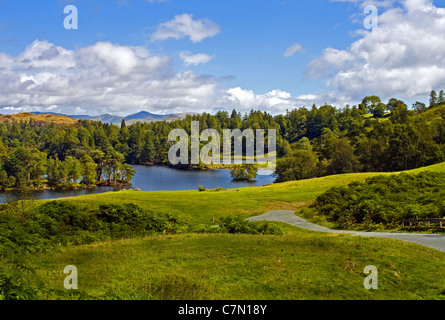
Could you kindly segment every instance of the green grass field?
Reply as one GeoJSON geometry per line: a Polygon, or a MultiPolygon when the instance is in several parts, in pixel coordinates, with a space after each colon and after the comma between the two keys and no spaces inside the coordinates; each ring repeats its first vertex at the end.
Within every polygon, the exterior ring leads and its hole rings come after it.
{"type": "MultiPolygon", "coordinates": [[[[34,259],[39,274],[53,289],[60,289],[60,295],[50,296],[51,299],[77,298],[84,293],[88,298],[109,299],[320,299],[445,299],[445,280],[442,275],[445,265],[445,253],[418,245],[395,240],[366,238],[345,235],[318,233],[280,224],[285,231],[284,235],[186,234],[154,236],[142,239],[126,239],[80,246],[62,247],[54,252],[37,255],[34,259]],[[76,265],[79,272],[79,290],[75,292],[63,290],[64,269],[65,265],[76,265]],[[364,269],[368,265],[377,266],[379,273],[379,288],[375,290],[365,290],[363,284],[365,278],[364,269]]],[[[131,202],[148,209],[175,213],[194,225],[209,224],[212,218],[234,214],[238,214],[247,217],[263,213],[272,209],[298,209],[307,205],[332,186],[345,185],[353,181],[362,181],[377,173],[361,173],[332,176],[265,186],[205,192],[191,191],[147,192],[135,191],[124,191],[78,197],[70,199],[91,209],[102,203],[115,204],[131,202]]],[[[445,162],[437,165],[410,171],[416,173],[423,171],[445,171],[445,162]]]]}
{"type": "Polygon", "coordinates": [[[340,235],[328,235],[298,230],[293,230],[283,236],[223,235],[202,235],[192,234],[169,236],[158,236],[136,240],[126,240],[76,247],[64,248],[55,253],[43,255],[40,259],[41,274],[55,288],[63,288],[63,270],[66,265],[76,265],[79,273],[79,290],[100,299],[207,299],[238,299],[242,300],[275,299],[445,299],[445,281],[442,276],[445,265],[445,254],[434,250],[393,240],[356,238],[340,235]],[[365,290],[363,284],[365,276],[363,272],[366,265],[375,265],[379,272],[378,290],[365,290]]]}
{"type": "MultiPolygon", "coordinates": [[[[94,208],[102,204],[108,204],[130,202],[134,203],[144,208],[156,211],[164,211],[174,213],[194,224],[207,224],[215,217],[233,214],[239,214],[248,217],[260,214],[273,209],[298,209],[312,202],[317,197],[333,186],[346,185],[354,181],[363,181],[377,174],[393,174],[391,173],[355,173],[351,174],[335,175],[319,178],[288,182],[259,187],[248,187],[236,189],[227,189],[219,191],[209,190],[201,193],[197,190],[185,191],[169,191],[147,192],[129,190],[82,196],[69,199],[78,203],[84,204],[89,208],[94,208]]],[[[445,172],[445,162],[434,165],[405,172],[412,173],[417,173],[425,171],[445,172]]]]}

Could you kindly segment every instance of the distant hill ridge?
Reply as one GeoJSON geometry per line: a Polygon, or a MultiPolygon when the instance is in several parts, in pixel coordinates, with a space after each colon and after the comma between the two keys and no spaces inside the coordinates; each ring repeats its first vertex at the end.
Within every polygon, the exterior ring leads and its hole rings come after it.
{"type": "Polygon", "coordinates": [[[33,121],[35,126],[44,126],[48,124],[53,123],[60,125],[66,125],[70,126],[78,124],[78,120],[61,114],[47,114],[43,113],[39,114],[27,113],[17,113],[19,114],[14,114],[0,115],[0,122],[13,122],[11,121],[19,122],[23,121],[28,122],[31,120],[33,121]]]}
{"type": "MultiPolygon", "coordinates": [[[[84,115],[72,115],[60,113],[48,112],[35,112],[23,113],[21,114],[45,115],[49,115],[66,117],[74,119],[84,120],[99,121],[111,124],[120,125],[123,119],[125,120],[126,124],[131,124],[137,122],[144,122],[165,121],[171,121],[183,119],[188,115],[193,115],[197,113],[178,113],[163,115],[154,114],[146,111],[142,111],[137,113],[126,116],[125,117],[108,114],[103,114],[98,116],[84,115]]],[[[8,116],[16,116],[20,114],[10,115],[8,116]]],[[[9,115],[3,115],[2,118],[9,115]]],[[[16,120],[20,121],[20,117],[16,120]]]]}

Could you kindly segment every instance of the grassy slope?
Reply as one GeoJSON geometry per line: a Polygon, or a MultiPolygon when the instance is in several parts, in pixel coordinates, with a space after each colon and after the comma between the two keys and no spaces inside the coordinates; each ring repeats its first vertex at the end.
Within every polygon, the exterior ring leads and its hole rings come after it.
{"type": "MultiPolygon", "coordinates": [[[[199,192],[194,190],[188,191],[163,191],[157,192],[123,191],[81,196],[69,199],[76,202],[82,203],[89,207],[97,206],[102,203],[115,203],[132,202],[148,209],[172,212],[190,220],[191,223],[209,223],[213,217],[231,214],[241,214],[247,217],[265,212],[272,209],[296,209],[311,202],[317,197],[333,186],[346,185],[353,181],[362,181],[377,174],[392,174],[390,173],[357,173],[353,174],[345,174],[305,180],[288,182],[261,187],[250,187],[235,189],[228,189],[221,191],[213,191],[199,192]]],[[[412,170],[407,172],[417,173],[424,171],[438,171],[445,172],[445,162],[431,166],[412,170]]]]}
{"type": "MultiPolygon", "coordinates": [[[[79,269],[79,289],[97,297],[131,299],[372,299],[445,299],[445,279],[441,276],[445,266],[445,253],[421,246],[390,239],[377,239],[311,232],[283,225],[287,233],[282,236],[218,235],[190,234],[118,241],[77,247],[62,248],[56,252],[36,257],[36,264],[40,266],[40,273],[55,288],[63,289],[63,267],[74,263],[79,269]],[[379,271],[379,289],[371,291],[363,289],[363,270],[366,265],[375,265],[379,271]]],[[[189,219],[191,223],[208,223],[212,217],[234,213],[239,213],[248,216],[276,208],[296,208],[309,202],[332,186],[344,184],[370,177],[372,173],[333,176],[261,187],[245,188],[215,192],[182,191],[178,192],[147,192],[125,191],[78,197],[72,200],[90,206],[96,206],[100,203],[134,202],[145,208],[175,212],[189,219]]],[[[445,171],[445,163],[412,171],[445,171]]]]}
{"type": "Polygon", "coordinates": [[[330,235],[298,230],[290,230],[285,236],[219,235],[201,235],[191,234],[171,236],[159,236],[136,240],[125,240],[78,247],[64,248],[55,253],[42,256],[40,262],[43,274],[54,288],[63,289],[64,267],[71,264],[77,265],[79,275],[79,290],[100,298],[145,299],[237,299],[243,300],[276,299],[445,299],[445,285],[443,273],[445,266],[445,254],[419,246],[388,239],[357,238],[341,235],[330,235]],[[366,265],[375,265],[379,272],[379,290],[364,290],[363,283],[365,277],[363,270],[366,265]]]}

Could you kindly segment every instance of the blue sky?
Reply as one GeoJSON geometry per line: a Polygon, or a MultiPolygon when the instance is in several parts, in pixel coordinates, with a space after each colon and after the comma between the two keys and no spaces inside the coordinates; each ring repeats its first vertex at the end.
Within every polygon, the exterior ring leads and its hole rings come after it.
{"type": "Polygon", "coordinates": [[[410,102],[426,99],[430,89],[445,89],[445,77],[441,69],[444,49],[438,42],[445,40],[442,24],[445,20],[444,1],[416,0],[377,0],[373,1],[351,0],[302,0],[298,1],[246,0],[105,0],[42,0],[38,1],[0,0],[0,86],[0,114],[31,110],[97,114],[106,113],[124,114],[145,110],[157,113],[215,111],[219,109],[237,110],[263,109],[273,113],[283,113],[288,108],[327,103],[342,107],[346,104],[355,104],[366,95],[377,94],[384,100],[394,97],[410,102]],[[363,7],[369,4],[375,5],[379,15],[379,30],[365,30],[363,26],[363,7]],[[78,10],[78,30],[67,30],[62,26],[66,15],[62,11],[66,5],[75,5],[78,10]],[[289,56],[285,55],[286,50],[294,45],[301,49],[289,56]]]}

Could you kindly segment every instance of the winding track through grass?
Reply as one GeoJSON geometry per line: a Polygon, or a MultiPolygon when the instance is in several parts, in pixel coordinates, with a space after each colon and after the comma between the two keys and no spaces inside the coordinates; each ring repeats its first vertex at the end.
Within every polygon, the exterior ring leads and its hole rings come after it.
{"type": "Polygon", "coordinates": [[[294,211],[288,210],[271,210],[261,215],[248,218],[249,221],[275,221],[282,222],[301,228],[314,231],[336,233],[344,233],[353,235],[366,237],[387,238],[402,240],[422,245],[445,252],[445,235],[440,234],[409,233],[378,232],[362,232],[358,231],[336,230],[314,224],[296,215],[294,211]]]}
{"type": "MultiPolygon", "coordinates": [[[[66,265],[77,265],[80,273],[79,284],[83,293],[102,299],[232,299],[239,300],[360,299],[445,299],[445,281],[442,274],[445,267],[444,251],[439,248],[431,249],[401,238],[385,239],[393,236],[400,237],[404,234],[374,233],[334,230],[311,223],[295,215],[295,211],[309,204],[320,195],[333,186],[346,185],[354,181],[363,181],[382,172],[339,175],[284,183],[267,186],[200,192],[196,190],[182,191],[136,192],[131,190],[84,196],[67,199],[86,208],[87,213],[102,204],[134,203],[147,210],[173,213],[186,220],[192,225],[209,224],[212,219],[234,214],[254,220],[273,219],[268,210],[282,209],[280,226],[287,231],[284,235],[183,234],[173,235],[157,235],[142,239],[117,240],[86,245],[61,247],[57,250],[36,256],[35,261],[39,274],[53,288],[62,288],[65,275],[62,271],[66,265]],[[375,265],[379,270],[379,290],[367,290],[363,289],[364,269],[368,265],[375,265]],[[381,234],[376,238],[368,236],[381,234]]],[[[409,171],[415,173],[426,171],[445,172],[445,163],[409,171]]],[[[430,244],[439,242],[443,249],[445,241],[432,234],[425,234],[424,239],[430,244]]],[[[407,235],[411,240],[420,237],[417,233],[407,235]]]]}

